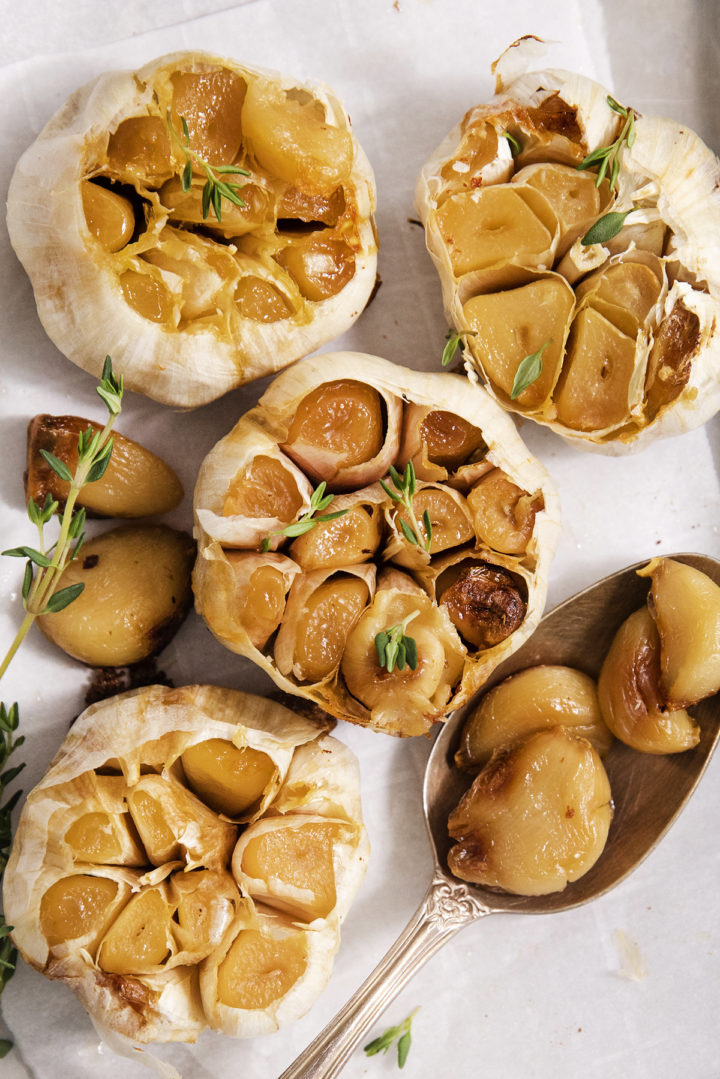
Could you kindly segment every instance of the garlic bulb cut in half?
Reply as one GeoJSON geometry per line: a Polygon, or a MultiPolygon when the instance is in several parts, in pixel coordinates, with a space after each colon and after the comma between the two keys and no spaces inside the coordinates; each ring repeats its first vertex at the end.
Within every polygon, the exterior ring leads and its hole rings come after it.
{"type": "Polygon", "coordinates": [[[4,878],[4,911],[14,926],[12,938],[25,959],[48,977],[67,982],[100,1028],[142,1042],[193,1041],[206,1025],[240,1037],[268,1032],[306,1012],[329,977],[343,919],[364,876],[369,849],[361,814],[358,766],[352,752],[327,734],[331,723],[306,719],[271,701],[210,685],[171,689],[155,686],[119,695],[90,707],[74,724],[45,776],[27,798],[4,878]]]}
{"type": "Polygon", "coordinates": [[[72,362],[97,376],[108,351],[126,387],[173,406],[192,407],[212,401],[235,387],[287,365],[343,333],[363,311],[376,279],[375,190],[371,166],[354,136],[344,106],[330,89],[203,52],[187,51],[158,58],[136,71],[108,72],[75,92],[19,160],[8,197],[8,225],[12,243],[32,282],[40,319],[51,340],[72,362]]]}
{"type": "Polygon", "coordinates": [[[427,247],[439,273],[447,318],[462,336],[468,377],[480,380],[502,406],[545,425],[581,447],[616,454],[644,447],[656,437],[677,434],[705,423],[720,408],[720,192],[717,185],[720,162],[695,134],[672,120],[645,116],[614,100],[598,82],[564,71],[527,69],[536,58],[536,43],[522,38],[495,63],[496,95],[489,103],[471,108],[424,165],[416,186],[416,208],[425,227],[427,247]]]}
{"type": "Polygon", "coordinates": [[[284,691],[310,699],[336,717],[399,736],[422,734],[470,697],[496,666],[531,634],[541,615],[560,521],[557,498],[544,468],[527,452],[510,419],[482,389],[453,374],[416,372],[363,353],[339,352],[306,359],[276,378],[261,399],[211,451],[200,469],[194,499],[198,557],[193,576],[197,610],[222,644],[260,665],[284,691]],[[262,458],[277,470],[262,489],[263,516],[248,513],[249,468],[262,458]],[[223,505],[236,511],[223,518],[223,505]]]}

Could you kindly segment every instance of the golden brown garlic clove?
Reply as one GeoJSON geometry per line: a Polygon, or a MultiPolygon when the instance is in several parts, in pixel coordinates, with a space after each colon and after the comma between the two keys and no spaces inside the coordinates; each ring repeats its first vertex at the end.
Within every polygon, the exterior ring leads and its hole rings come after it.
{"type": "Polygon", "coordinates": [[[467,495],[467,504],[472,516],[474,532],[478,539],[490,549],[509,554],[525,554],[533,533],[536,515],[543,507],[542,493],[531,495],[513,483],[501,469],[494,469],[479,480],[467,495]]]}
{"type": "Polygon", "coordinates": [[[398,452],[403,404],[395,394],[383,393],[366,383],[350,379],[338,379],[321,384],[304,396],[294,411],[282,449],[316,481],[325,481],[331,490],[341,490],[370,484],[384,476],[398,452]]]}
{"type": "Polygon", "coordinates": [[[594,866],[605,845],[612,816],[612,803],[608,777],[598,755],[588,741],[559,726],[533,735],[511,749],[496,753],[477,777],[449,818],[449,833],[457,842],[447,855],[451,873],[465,880],[520,895],[542,895],[563,890],[568,882],[576,880],[594,866]]]}
{"type": "Polygon", "coordinates": [[[348,567],[345,571],[321,570],[304,574],[297,579],[290,592],[285,616],[275,642],[274,656],[278,669],[285,675],[291,674],[300,682],[318,683],[328,678],[337,670],[347,644],[348,637],[373,595],[375,582],[375,566],[348,567]]]}
{"type": "Polygon", "coordinates": [[[113,253],[119,251],[129,243],[135,230],[135,218],[132,202],[120,193],[91,181],[82,181],[82,203],[87,227],[90,233],[107,252],[113,253]]]}
{"type": "Polygon", "coordinates": [[[406,506],[393,502],[385,506],[385,514],[389,530],[388,540],[383,550],[383,558],[403,567],[421,572],[429,564],[431,556],[463,545],[474,539],[475,535],[468,506],[464,497],[454,489],[440,484],[420,483],[411,500],[417,531],[406,506]],[[429,543],[425,522],[425,513],[430,518],[430,534],[429,543]],[[408,532],[417,538],[414,544],[408,537],[408,532]]]}
{"type": "Polygon", "coordinates": [[[135,663],[160,651],[174,635],[187,613],[192,597],[190,579],[195,547],[189,536],[163,525],[134,525],[110,530],[84,544],[80,556],[68,565],[62,577],[63,588],[82,583],[84,589],[71,604],[61,611],[40,616],[37,625],[47,637],[74,658],[93,666],[122,666],[135,663]]]}
{"type": "Polygon", "coordinates": [[[268,754],[251,746],[237,746],[223,739],[211,738],[188,747],[180,757],[185,778],[191,790],[208,806],[216,812],[230,818],[238,818],[254,811],[278,776],[277,766],[268,754]]]}
{"type": "Polygon", "coordinates": [[[684,709],[668,706],[660,685],[661,674],[660,669],[661,642],[648,609],[642,608],[629,617],[617,631],[603,664],[598,681],[599,702],[605,723],[617,738],[636,749],[648,753],[669,753],[682,752],[697,745],[700,735],[699,726],[684,709]]]}
{"type": "Polygon", "coordinates": [[[237,830],[235,826],[221,819],[198,798],[177,781],[162,776],[146,775],[135,784],[128,796],[128,808],[142,841],[150,863],[156,866],[162,866],[171,861],[181,861],[189,870],[199,866],[212,869],[220,868],[226,864],[237,837],[237,830]]]}
{"type": "Polygon", "coordinates": [[[399,461],[403,469],[411,460],[418,480],[442,481],[447,479],[450,472],[455,472],[470,461],[477,463],[482,460],[487,450],[480,430],[466,420],[448,411],[411,403],[405,409],[399,461]]]}
{"type": "MultiPolygon", "coordinates": [[[[103,478],[82,487],[77,498],[77,503],[86,507],[91,515],[119,517],[142,517],[165,513],[175,508],[183,498],[183,488],[174,471],[161,459],[134,441],[114,431],[112,455],[103,478]]],[[[65,464],[74,475],[78,460],[78,437],[89,428],[98,433],[102,425],[76,416],[54,416],[43,414],[34,417],[28,424],[27,439],[27,466],[24,478],[26,500],[33,499],[41,506],[47,495],[63,504],[68,495],[69,484],[58,476],[41,454],[42,450],[50,452],[65,464]]]]}
{"type": "Polygon", "coordinates": [[[478,707],[471,712],[463,727],[460,746],[454,759],[460,768],[473,771],[485,765],[495,750],[504,749],[542,729],[562,725],[574,735],[588,739],[602,758],[610,748],[613,736],[603,720],[599,704],[596,683],[587,674],[566,666],[544,665],[528,668],[510,676],[484,694],[478,707]]]}
{"type": "Polygon", "coordinates": [[[39,915],[40,928],[51,954],[71,942],[94,953],[107,928],[130,897],[130,889],[127,884],[96,873],[91,874],[80,872],[58,878],[45,892],[40,900],[39,915]]]}
{"type": "Polygon", "coordinates": [[[378,484],[367,489],[335,498],[328,510],[343,514],[328,522],[320,522],[312,529],[294,540],[289,546],[288,553],[304,572],[361,564],[370,560],[380,546],[382,535],[382,516],[380,506],[386,496],[378,484]]]}
{"type": "Polygon", "coordinates": [[[638,575],[651,578],[651,591],[648,599],[649,607],[660,637],[661,686],[669,706],[686,707],[720,690],[720,587],[705,574],[691,566],[664,557],[651,561],[638,575]]]}

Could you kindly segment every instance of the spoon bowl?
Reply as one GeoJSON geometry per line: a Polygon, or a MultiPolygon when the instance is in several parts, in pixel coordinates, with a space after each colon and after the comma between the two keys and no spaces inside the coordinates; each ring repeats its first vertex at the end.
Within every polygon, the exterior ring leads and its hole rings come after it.
{"type": "MultiPolygon", "coordinates": [[[[641,753],[615,740],[604,761],[613,794],[614,814],[604,852],[587,873],[561,891],[539,896],[513,895],[460,881],[447,870],[447,854],[453,843],[448,834],[447,819],[473,780],[454,765],[454,756],[467,715],[477,706],[478,697],[454,714],[438,733],[427,763],[423,793],[425,817],[435,861],[434,875],[424,900],[397,941],[354,996],[279,1079],[333,1079],[362,1037],[421,965],[451,936],[474,920],[495,912],[542,914],[571,909],[600,896],[624,879],[654,848],[680,812],[700,780],[720,735],[720,692],[691,709],[701,731],[699,744],[687,752],[663,755],[641,753]]],[[[559,664],[578,668],[596,679],[616,631],[630,614],[645,604],[650,582],[635,572],[647,564],[647,559],[608,576],[559,605],[543,618],[532,637],[493,672],[482,693],[517,671],[540,664],[559,664]]],[[[700,570],[720,585],[720,562],[702,554],[667,555],[700,570]]]]}

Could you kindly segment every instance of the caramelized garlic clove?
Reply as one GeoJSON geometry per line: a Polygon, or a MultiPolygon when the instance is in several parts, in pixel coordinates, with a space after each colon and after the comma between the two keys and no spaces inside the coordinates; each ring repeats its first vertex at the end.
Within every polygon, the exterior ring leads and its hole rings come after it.
{"type": "Polygon", "coordinates": [[[176,781],[161,776],[146,775],[137,782],[128,796],[128,807],[151,863],[157,867],[179,859],[190,869],[199,866],[211,869],[220,868],[226,864],[237,837],[237,830],[235,826],[221,819],[198,798],[176,781]]]}
{"type": "MultiPolygon", "coordinates": [[[[429,563],[431,556],[468,543],[475,535],[466,499],[458,491],[440,484],[420,483],[412,500],[413,511],[418,525],[419,536],[416,532],[406,507],[393,502],[386,506],[385,513],[390,535],[383,550],[383,558],[403,567],[421,572],[429,563]],[[409,540],[403,525],[415,536],[418,542],[414,543],[409,540]],[[430,520],[430,534],[429,543],[425,522],[426,512],[430,520]]],[[[389,479],[387,484],[393,489],[389,479]]]]}
{"type": "Polygon", "coordinates": [[[589,742],[560,726],[533,735],[511,749],[494,754],[450,816],[448,826],[451,837],[457,841],[448,854],[450,872],[464,880],[520,895],[542,895],[563,890],[567,883],[578,879],[593,866],[603,851],[612,818],[612,802],[609,782],[600,758],[589,742]]]}
{"type": "Polygon", "coordinates": [[[372,603],[363,614],[348,638],[341,663],[341,671],[349,692],[369,710],[371,725],[388,733],[404,736],[426,732],[442,715],[463,667],[466,651],[444,611],[434,606],[423,591],[397,571],[391,585],[392,578],[379,587],[372,603]],[[416,641],[418,656],[417,668],[413,670],[407,663],[401,671],[397,666],[390,672],[379,666],[375,639],[378,634],[416,613],[408,628],[408,635],[416,641]]]}
{"type": "Polygon", "coordinates": [[[660,685],[661,675],[660,666],[661,642],[648,609],[642,608],[626,619],[617,632],[604,661],[598,680],[599,701],[605,723],[617,738],[641,752],[660,754],[682,752],[698,744],[701,729],[685,710],[667,704],[660,685]]]}
{"type": "Polygon", "coordinates": [[[354,863],[353,855],[359,840],[358,831],[346,822],[303,814],[257,821],[241,836],[233,855],[233,875],[245,894],[298,920],[310,922],[336,915],[338,892],[343,886],[343,879],[354,863]]]}
{"type": "Polygon", "coordinates": [[[343,512],[341,516],[326,522],[320,522],[312,529],[294,540],[288,548],[288,554],[304,572],[362,564],[372,559],[380,545],[382,537],[382,522],[381,505],[386,496],[379,484],[362,491],[336,497],[328,509],[333,512],[343,512]]]}
{"type": "Polygon", "coordinates": [[[351,247],[340,237],[311,235],[291,238],[274,256],[278,264],[286,270],[305,299],[315,302],[321,302],[337,295],[348,285],[355,273],[355,255],[351,247]]]}
{"type": "Polygon", "coordinates": [[[584,234],[610,202],[610,195],[607,181],[598,189],[595,174],[587,172],[578,172],[576,167],[554,162],[526,165],[513,175],[511,183],[530,185],[542,193],[549,203],[559,222],[560,232],[557,244],[557,257],[561,257],[575,241],[584,234]]]}
{"type": "Polygon", "coordinates": [[[330,677],[337,671],[350,633],[373,596],[375,583],[375,566],[357,566],[339,572],[324,570],[306,573],[299,577],[291,589],[284,619],[277,636],[273,654],[278,668],[285,675],[291,675],[300,682],[318,683],[330,677]]]}
{"type": "Polygon", "coordinates": [[[446,481],[450,473],[459,470],[471,461],[477,463],[487,449],[480,429],[461,417],[444,410],[411,403],[405,409],[399,460],[403,469],[412,461],[417,479],[429,481],[446,481]]]}
{"type": "Polygon", "coordinates": [[[263,649],[282,621],[285,610],[287,593],[299,571],[298,565],[281,554],[266,554],[222,548],[218,543],[203,549],[192,574],[198,612],[205,620],[216,637],[229,648],[240,652],[248,643],[255,649],[263,649]]]}
{"type": "Polygon", "coordinates": [[[491,549],[503,553],[520,555],[526,552],[534,531],[536,514],[543,509],[542,493],[530,494],[514,484],[501,469],[492,469],[467,494],[467,505],[472,517],[474,533],[479,541],[491,549]]]}
{"type": "Polygon", "coordinates": [[[106,933],[98,949],[97,966],[107,973],[121,975],[139,975],[157,971],[176,950],[172,933],[172,908],[166,899],[164,885],[144,889],[132,897],[106,933]]]}
{"type": "Polygon", "coordinates": [[[129,243],[135,230],[135,214],[130,200],[112,189],[90,181],[82,181],[82,205],[88,230],[104,250],[110,253],[118,252],[129,243]]]}
{"type": "Polygon", "coordinates": [[[185,778],[191,790],[216,813],[235,819],[251,815],[260,807],[269,788],[275,785],[278,777],[278,769],[272,758],[266,753],[249,745],[237,746],[225,739],[213,738],[191,745],[180,756],[185,778]]]}
{"type": "MultiPolygon", "coordinates": [[[[92,514],[116,517],[143,517],[166,513],[175,508],[183,498],[183,488],[175,472],[161,459],[136,442],[114,431],[112,453],[108,466],[102,478],[81,488],[76,501],[92,514]]],[[[74,473],[78,462],[78,437],[90,427],[96,433],[102,429],[100,424],[74,416],[54,416],[43,414],[34,417],[28,424],[27,441],[27,465],[24,479],[26,500],[33,498],[38,505],[42,505],[47,495],[63,504],[67,497],[69,487],[46,462],[40,451],[48,451],[59,459],[74,473]]]]}
{"type": "Polygon", "coordinates": [[[602,758],[607,753],[612,742],[612,735],[603,719],[599,704],[596,683],[586,674],[571,667],[544,665],[528,668],[510,676],[484,694],[478,706],[469,715],[463,727],[460,746],[454,759],[460,768],[473,771],[484,766],[496,750],[504,749],[542,729],[561,725],[577,736],[587,738],[602,758]]]}
{"type": "Polygon", "coordinates": [[[239,155],[243,141],[242,112],[247,90],[247,82],[242,76],[225,68],[215,70],[199,71],[179,70],[171,76],[173,96],[172,101],[173,124],[181,134],[181,117],[186,121],[192,149],[212,164],[232,164],[239,155]]]}
{"type": "Polygon", "coordinates": [[[481,558],[467,558],[450,566],[437,577],[435,585],[439,604],[447,613],[451,621],[464,640],[478,649],[489,649],[499,644],[513,634],[524,621],[527,610],[527,589],[524,579],[500,565],[495,565],[481,558]]]}
{"type": "Polygon", "coordinates": [[[352,379],[339,379],[320,384],[304,396],[297,406],[289,423],[287,437],[282,449],[317,482],[325,481],[332,490],[341,490],[369,484],[381,478],[397,455],[401,428],[402,404],[397,396],[352,379]]]}
{"type": "Polygon", "coordinates": [[[87,949],[93,955],[108,927],[130,896],[130,888],[121,882],[98,874],[75,873],[58,879],[44,892],[40,901],[39,912],[40,928],[51,953],[66,951],[69,944],[87,949]]]}
{"type": "Polygon", "coordinates": [[[661,685],[669,706],[686,707],[720,690],[720,587],[705,574],[691,566],[666,558],[658,558],[651,561],[638,575],[651,578],[649,607],[660,637],[661,685]]]}
{"type": "Polygon", "coordinates": [[[159,652],[171,640],[187,613],[192,598],[190,577],[195,547],[189,536],[163,525],[137,525],[109,530],[84,544],[81,557],[69,563],[63,574],[63,588],[82,583],[84,589],[71,604],[60,611],[39,616],[37,622],[44,635],[74,658],[92,666],[122,666],[135,663],[159,652]]]}

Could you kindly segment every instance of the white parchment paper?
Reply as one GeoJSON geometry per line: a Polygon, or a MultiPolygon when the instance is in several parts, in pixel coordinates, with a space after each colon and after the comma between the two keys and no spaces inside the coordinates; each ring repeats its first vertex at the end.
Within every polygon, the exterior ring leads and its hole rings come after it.
{"type": "MultiPolygon", "coordinates": [[[[718,1048],[720,869],[715,823],[720,817],[720,761],[714,761],[693,801],[659,848],[624,885],[588,907],[548,918],[498,916],[466,930],[433,959],[388,1010],[386,1022],[398,1022],[419,1004],[405,1076],[416,1079],[464,1075],[522,1079],[676,1079],[716,1079],[718,1048]]],[[[446,330],[438,284],[411,206],[416,174],[424,159],[467,108],[493,93],[489,64],[514,39],[529,32],[550,40],[547,62],[611,81],[602,12],[594,0],[511,0],[256,0],[188,22],[143,33],[142,4],[127,0],[122,25],[130,34],[127,7],[138,13],[129,38],[102,47],[35,57],[0,69],[0,189],[6,190],[16,159],[73,89],[108,68],[137,66],[155,56],[185,47],[202,48],[331,84],[344,100],[377,175],[381,289],[356,326],[338,344],[421,368],[437,368],[446,330]]],[[[274,1079],[360,984],[399,933],[423,896],[432,868],[421,811],[421,780],[430,743],[423,739],[401,742],[342,724],[338,733],[361,760],[365,812],[373,849],[368,876],[344,927],[343,942],[329,986],[307,1018],[271,1037],[243,1042],[205,1034],[196,1047],[170,1046],[156,1051],[187,1079],[274,1079]]],[[[702,430],[660,444],[636,457],[616,459],[582,453],[529,422],[520,433],[553,474],[563,502],[565,530],[552,572],[550,605],[616,568],[657,553],[688,550],[720,554],[717,472],[720,426],[716,418],[702,430]]],[[[65,360],[47,339],[37,318],[30,286],[2,231],[0,238],[0,456],[1,547],[34,541],[22,507],[25,425],[39,411],[102,415],[92,379],[65,360]]],[[[100,1047],[92,1026],[73,995],[22,965],[1,999],[17,1048],[0,1066],[9,1079],[24,1074],[19,1056],[36,1079],[143,1079],[147,1070],[100,1047]]],[[[89,675],[33,633],[3,681],[3,700],[19,699],[27,749],[26,789],[39,779],[83,700],[89,675]]],[[[129,394],[119,428],[168,458],[182,477],[188,496],[169,522],[189,528],[193,480],[202,458],[265,388],[258,382],[194,413],[180,414],[129,394]]],[[[274,688],[262,672],[222,649],[193,615],[162,657],[162,667],[176,683],[207,681],[264,693],[274,688]]],[[[18,563],[0,560],[0,647],[11,640],[20,617],[18,563]]],[[[349,1079],[396,1074],[395,1054],[368,1059],[358,1050],[343,1072],[349,1079]]],[[[74,8],[99,25],[118,5],[75,1],[74,8]]],[[[187,0],[177,18],[199,9],[187,0]]]]}

